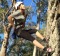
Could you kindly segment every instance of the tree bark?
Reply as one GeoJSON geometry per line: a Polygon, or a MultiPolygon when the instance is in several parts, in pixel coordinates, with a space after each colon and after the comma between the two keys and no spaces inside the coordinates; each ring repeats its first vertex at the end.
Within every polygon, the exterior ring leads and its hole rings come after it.
{"type": "Polygon", "coordinates": [[[16,0],[11,0],[12,2],[12,6],[14,6],[16,2],[16,0]]]}
{"type": "MultiPolygon", "coordinates": [[[[4,38],[1,49],[0,54],[0,56],[6,56],[7,48],[9,36],[9,30],[10,32],[9,28],[7,32],[7,28],[4,23],[5,17],[4,13],[3,15],[3,21],[4,33],[4,38]]],[[[12,0],[12,6],[15,4],[16,0],[12,0]]],[[[8,11],[9,13],[9,10],[8,11]]]]}
{"type": "Polygon", "coordinates": [[[6,56],[7,49],[8,41],[8,37],[9,39],[7,28],[4,24],[5,17],[3,12],[3,21],[4,33],[4,38],[1,49],[0,54],[0,56],[6,56]]]}
{"type": "Polygon", "coordinates": [[[49,39],[49,45],[52,49],[54,51],[52,55],[51,53],[51,56],[60,56],[60,52],[59,54],[60,50],[60,46],[59,48],[60,44],[60,40],[59,42],[60,38],[60,30],[59,32],[60,28],[60,24],[59,26],[60,22],[60,0],[49,0],[48,3],[48,7],[47,16],[48,14],[47,21],[47,36],[49,39]]]}
{"type": "Polygon", "coordinates": [[[4,25],[4,38],[1,49],[0,54],[0,56],[6,56],[7,49],[8,41],[8,32],[6,31],[6,27],[4,25]]]}

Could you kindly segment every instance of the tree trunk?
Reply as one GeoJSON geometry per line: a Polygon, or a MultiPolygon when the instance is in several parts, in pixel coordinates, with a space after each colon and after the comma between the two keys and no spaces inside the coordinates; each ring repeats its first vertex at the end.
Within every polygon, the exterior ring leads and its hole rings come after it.
{"type": "MultiPolygon", "coordinates": [[[[36,56],[37,51],[36,53],[37,50],[37,47],[35,46],[34,45],[33,56],[36,56]]],[[[40,22],[41,21],[37,20],[37,28],[35,29],[39,30],[40,26],[40,22]]],[[[36,39],[37,39],[37,38],[36,37],[36,39]]],[[[39,50],[38,49],[38,51],[39,51],[39,50]]]]}
{"type": "Polygon", "coordinates": [[[0,56],[6,56],[7,49],[8,41],[8,32],[6,31],[6,27],[4,25],[4,38],[1,49],[0,54],[0,56]]]}
{"type": "MultiPolygon", "coordinates": [[[[4,24],[4,23],[3,24],[4,30],[4,38],[1,49],[0,54],[0,56],[6,56],[7,48],[9,36],[9,29],[7,32],[7,28],[4,24]]],[[[15,4],[16,0],[12,0],[12,6],[15,4]]],[[[5,19],[5,15],[3,14],[3,23],[4,21],[5,19]]],[[[8,9],[8,11],[9,11],[9,10],[8,9]]]]}
{"type": "Polygon", "coordinates": [[[60,56],[60,52],[59,54],[60,50],[60,24],[59,26],[60,22],[60,0],[48,0],[48,9],[47,16],[48,14],[47,21],[47,36],[49,39],[49,45],[52,49],[54,51],[52,55],[51,53],[51,56],[60,56]]]}
{"type": "Polygon", "coordinates": [[[7,30],[7,28],[4,24],[5,16],[3,12],[3,21],[4,33],[4,38],[1,49],[0,54],[0,56],[6,56],[7,49],[8,41],[9,35],[8,37],[9,34],[7,30]]]}
{"type": "Polygon", "coordinates": [[[36,46],[34,46],[33,55],[34,56],[36,56],[36,46]]]}

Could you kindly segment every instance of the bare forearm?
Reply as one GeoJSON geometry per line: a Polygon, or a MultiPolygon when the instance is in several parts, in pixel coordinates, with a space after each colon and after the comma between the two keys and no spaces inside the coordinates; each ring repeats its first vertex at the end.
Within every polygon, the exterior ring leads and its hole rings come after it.
{"type": "Polygon", "coordinates": [[[9,24],[13,26],[14,24],[14,23],[11,16],[8,17],[9,24]]]}

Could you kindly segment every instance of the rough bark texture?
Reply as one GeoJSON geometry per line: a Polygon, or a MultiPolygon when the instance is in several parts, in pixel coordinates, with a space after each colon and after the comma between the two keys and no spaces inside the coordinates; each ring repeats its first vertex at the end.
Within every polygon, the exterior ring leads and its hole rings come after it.
{"type": "MultiPolygon", "coordinates": [[[[1,49],[0,54],[0,56],[6,56],[7,48],[8,44],[9,34],[10,30],[7,31],[7,26],[6,28],[5,24],[3,23],[4,31],[4,38],[1,49]]],[[[12,0],[12,6],[15,4],[16,0],[12,0]]],[[[3,21],[4,22],[5,18],[5,15],[3,15],[3,21]]],[[[11,8],[6,12],[8,13],[11,8]]],[[[9,28],[9,27],[8,26],[8,28],[9,28]]]]}
{"type": "Polygon", "coordinates": [[[8,41],[8,32],[6,31],[6,27],[4,25],[4,38],[1,49],[0,54],[0,56],[6,56],[7,49],[8,41]]]}
{"type": "Polygon", "coordinates": [[[49,45],[52,49],[54,51],[52,55],[50,56],[60,56],[60,0],[48,0],[48,9],[47,16],[48,14],[47,21],[47,36],[49,39],[49,45]]]}
{"type": "Polygon", "coordinates": [[[8,34],[7,27],[4,25],[5,15],[3,12],[3,24],[2,24],[4,28],[4,39],[2,43],[1,51],[0,52],[0,56],[6,56],[7,49],[8,41],[8,37],[9,39],[8,34]]]}

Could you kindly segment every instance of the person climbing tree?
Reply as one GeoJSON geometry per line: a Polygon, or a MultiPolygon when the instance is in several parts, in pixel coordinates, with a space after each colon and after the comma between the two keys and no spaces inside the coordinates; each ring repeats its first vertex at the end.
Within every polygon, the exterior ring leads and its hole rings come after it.
{"type": "Polygon", "coordinates": [[[48,48],[49,47],[46,47],[41,44],[32,36],[30,35],[34,33],[35,33],[37,37],[41,38],[44,42],[45,41],[47,40],[39,33],[37,29],[32,29],[26,30],[25,28],[25,24],[27,15],[25,11],[25,6],[23,2],[19,1],[20,2],[16,2],[16,4],[14,6],[16,10],[16,11],[9,15],[8,17],[9,25],[13,27],[14,31],[13,35],[12,33],[14,40],[16,37],[16,36],[20,38],[21,37],[32,42],[34,45],[40,48],[45,51],[49,51],[48,48]]]}

